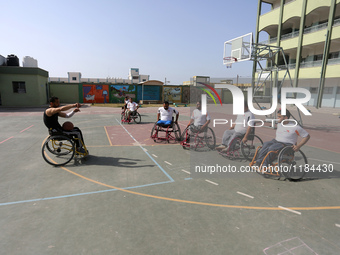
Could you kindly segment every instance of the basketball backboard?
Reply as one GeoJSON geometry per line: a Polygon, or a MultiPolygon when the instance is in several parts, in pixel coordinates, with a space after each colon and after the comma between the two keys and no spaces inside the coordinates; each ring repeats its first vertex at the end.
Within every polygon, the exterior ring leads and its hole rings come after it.
{"type": "Polygon", "coordinates": [[[253,41],[253,37],[252,33],[249,33],[242,36],[229,40],[224,43],[224,47],[223,64],[228,65],[229,65],[237,61],[237,62],[249,60],[251,59],[253,41]]]}

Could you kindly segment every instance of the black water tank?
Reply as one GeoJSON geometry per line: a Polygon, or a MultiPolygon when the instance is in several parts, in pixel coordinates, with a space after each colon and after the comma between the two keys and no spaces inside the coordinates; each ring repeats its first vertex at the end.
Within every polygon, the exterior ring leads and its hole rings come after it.
{"type": "Polygon", "coordinates": [[[10,54],[12,55],[8,55],[7,58],[7,66],[19,66],[19,59],[16,55],[10,54]]]}

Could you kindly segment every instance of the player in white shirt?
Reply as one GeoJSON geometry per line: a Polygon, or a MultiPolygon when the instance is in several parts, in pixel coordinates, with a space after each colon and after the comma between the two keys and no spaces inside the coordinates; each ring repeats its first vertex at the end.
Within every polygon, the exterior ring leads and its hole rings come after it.
{"type": "Polygon", "coordinates": [[[210,117],[208,113],[207,113],[204,115],[202,114],[201,109],[201,103],[199,100],[196,105],[197,109],[194,110],[191,116],[191,118],[189,124],[186,126],[188,127],[193,124],[193,129],[195,129],[191,131],[196,132],[198,131],[201,132],[205,131],[208,126],[210,122],[210,117]]]}
{"type": "Polygon", "coordinates": [[[127,107],[128,102],[129,104],[129,98],[127,95],[124,100],[125,105],[124,107],[126,110],[127,107]]]}
{"type": "MultiPolygon", "coordinates": [[[[278,111],[278,124],[276,134],[276,138],[264,143],[258,157],[255,164],[260,165],[265,157],[269,151],[276,151],[281,149],[286,146],[292,146],[293,150],[298,151],[305,144],[306,144],[310,137],[309,133],[300,126],[298,125],[294,126],[296,122],[289,121],[285,121],[283,126],[282,122],[289,119],[291,115],[287,109],[286,111],[286,115],[281,115],[281,110],[278,111]],[[298,136],[302,137],[302,140],[297,144],[298,136]]],[[[269,163],[271,163],[275,155],[276,154],[272,153],[265,160],[262,166],[268,167],[269,163]]]]}
{"type": "Polygon", "coordinates": [[[129,98],[127,95],[124,100],[124,106],[122,106],[122,113],[126,113],[125,112],[127,108],[127,104],[129,103],[129,98]]]}
{"type": "Polygon", "coordinates": [[[163,104],[163,107],[161,107],[158,109],[157,116],[157,124],[168,125],[172,124],[172,118],[173,114],[177,114],[176,115],[175,123],[177,124],[179,116],[179,112],[175,109],[171,107],[169,107],[169,102],[165,101],[163,104]]]}
{"type": "Polygon", "coordinates": [[[127,104],[126,119],[129,120],[131,114],[139,108],[139,106],[135,101],[134,103],[132,98],[129,98],[129,102],[127,104]]]}
{"type": "Polygon", "coordinates": [[[247,101],[244,101],[244,109],[245,113],[243,114],[238,115],[236,120],[234,124],[227,130],[224,133],[222,139],[222,143],[220,146],[216,147],[216,150],[222,150],[220,151],[225,152],[229,151],[230,143],[234,138],[239,137],[243,137],[242,142],[246,144],[249,133],[250,134],[252,127],[248,125],[248,121],[251,120],[255,119],[254,115],[249,111],[247,101]]]}

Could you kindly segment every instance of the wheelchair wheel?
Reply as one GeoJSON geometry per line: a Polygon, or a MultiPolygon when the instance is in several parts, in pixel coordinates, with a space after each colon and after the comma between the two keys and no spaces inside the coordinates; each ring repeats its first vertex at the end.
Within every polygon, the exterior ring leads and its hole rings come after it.
{"type": "Polygon", "coordinates": [[[43,146],[42,149],[42,155],[45,161],[50,164],[56,166],[61,166],[66,164],[72,160],[75,154],[75,146],[74,141],[70,138],[66,136],[50,136],[46,141],[43,146]]]}
{"type": "Polygon", "coordinates": [[[304,168],[307,163],[307,159],[304,153],[300,150],[296,152],[295,152],[291,146],[287,146],[282,149],[279,154],[278,159],[278,166],[280,171],[283,176],[290,180],[299,180],[303,178],[306,172],[305,172],[304,168]]]}
{"type": "Polygon", "coordinates": [[[190,130],[188,126],[183,132],[181,136],[181,140],[182,142],[181,141],[182,148],[187,150],[190,149],[190,130]]]}
{"type": "Polygon", "coordinates": [[[216,138],[213,130],[209,127],[205,133],[204,131],[204,139],[206,144],[208,148],[212,150],[213,149],[215,148],[216,144],[216,138]]]}
{"type": "Polygon", "coordinates": [[[141,123],[141,115],[137,112],[132,116],[131,114],[131,118],[135,121],[134,122],[137,124],[141,123]]]}
{"type": "Polygon", "coordinates": [[[177,123],[173,123],[173,132],[177,141],[181,141],[181,131],[179,125],[177,123]]]}
{"type": "Polygon", "coordinates": [[[240,148],[241,146],[241,151],[245,159],[251,162],[256,152],[257,147],[261,146],[263,145],[263,141],[257,135],[253,135],[250,140],[248,140],[245,144],[242,142],[241,141],[240,148]]]}
{"type": "Polygon", "coordinates": [[[152,129],[151,133],[151,137],[154,141],[155,142],[156,142],[158,137],[158,133],[159,127],[155,124],[152,129]]]}
{"type": "Polygon", "coordinates": [[[235,159],[240,157],[240,150],[242,142],[241,138],[237,137],[230,145],[230,151],[234,152],[233,153],[233,158],[235,158],[235,159]],[[238,157],[235,156],[236,153],[238,157]]]}

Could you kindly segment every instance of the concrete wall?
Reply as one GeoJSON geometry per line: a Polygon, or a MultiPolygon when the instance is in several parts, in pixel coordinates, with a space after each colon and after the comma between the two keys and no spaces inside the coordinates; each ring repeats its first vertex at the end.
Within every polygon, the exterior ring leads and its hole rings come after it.
{"type": "Polygon", "coordinates": [[[68,103],[73,103],[80,102],[79,97],[79,84],[71,83],[55,83],[51,82],[49,85],[49,97],[56,96],[60,99],[61,104],[68,103]]]}

